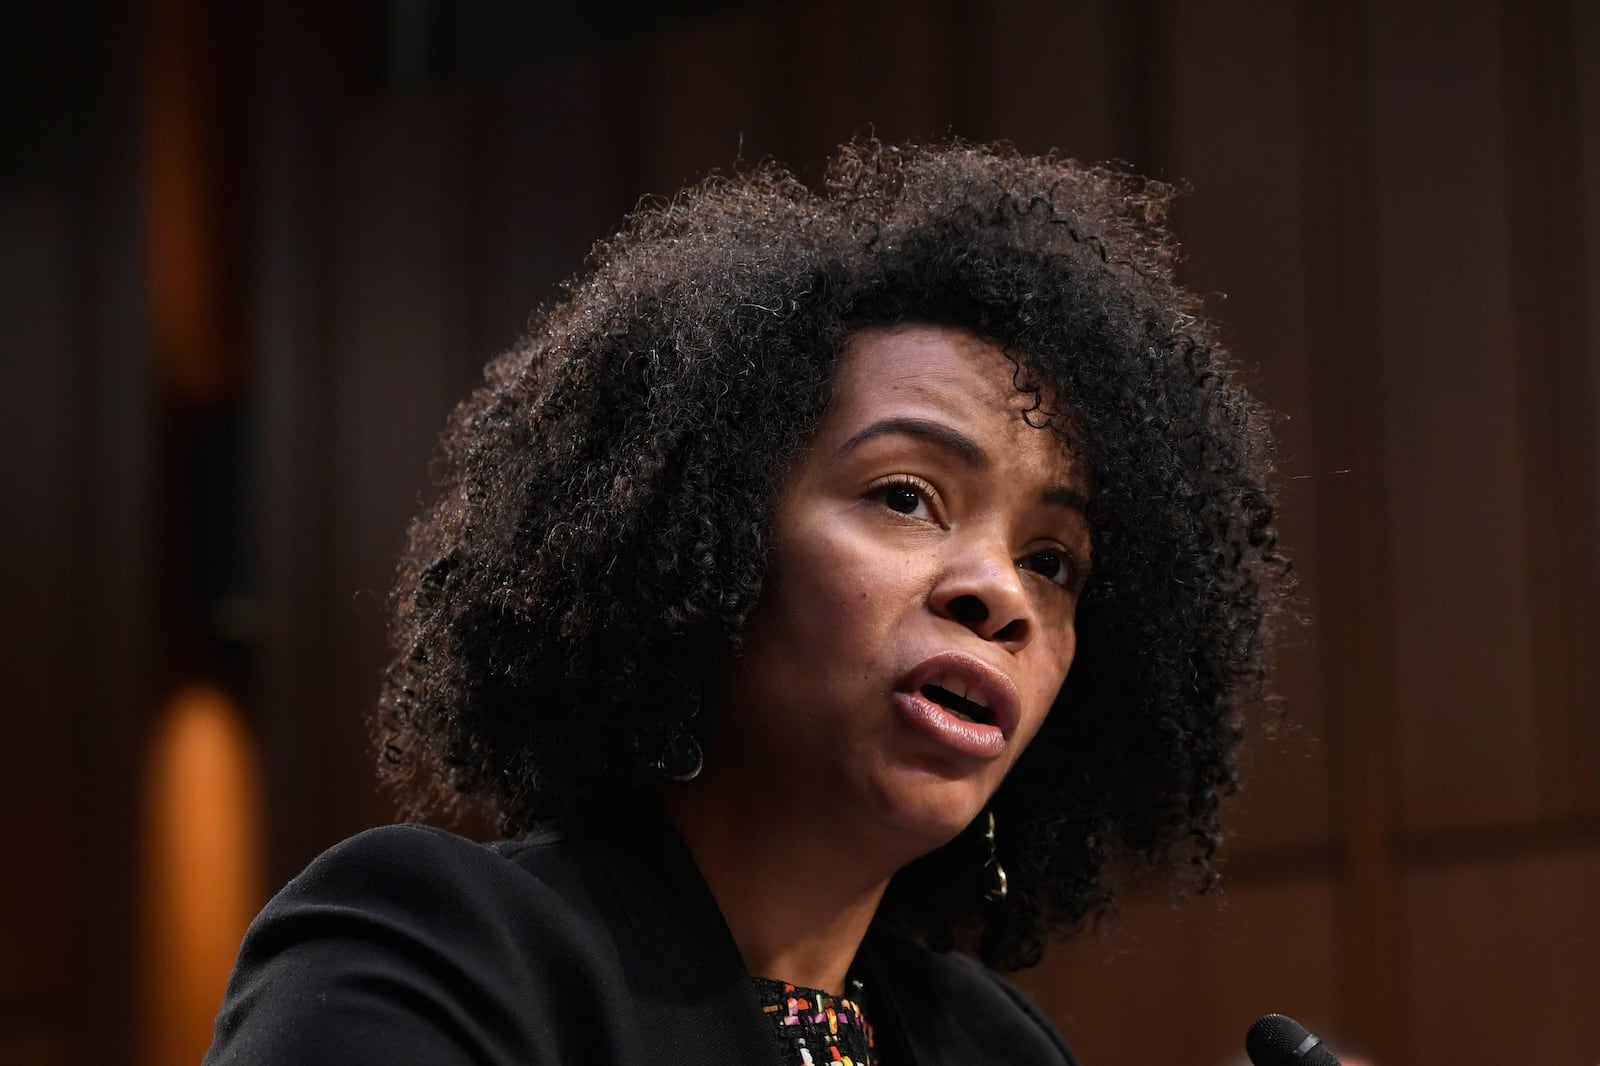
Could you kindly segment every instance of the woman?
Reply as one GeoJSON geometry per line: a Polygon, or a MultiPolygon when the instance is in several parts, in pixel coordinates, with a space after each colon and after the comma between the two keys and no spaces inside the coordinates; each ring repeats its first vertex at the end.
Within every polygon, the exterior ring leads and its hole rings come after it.
{"type": "Polygon", "coordinates": [[[377,729],[384,771],[418,814],[472,806],[498,818],[509,840],[487,847],[417,825],[377,829],[331,849],[271,902],[246,936],[208,1062],[1072,1063],[1050,1023],[992,969],[1035,964],[1046,940],[1111,907],[1116,872],[1151,867],[1201,891],[1211,885],[1218,797],[1232,788],[1240,706],[1260,695],[1269,609],[1288,581],[1271,526],[1270,445],[1261,413],[1239,388],[1195,297],[1174,284],[1163,187],[1121,174],[982,148],[897,149],[870,143],[848,147],[817,194],[775,169],[708,183],[635,216],[455,414],[444,436],[441,499],[413,527],[394,596],[394,648],[377,729]]]}

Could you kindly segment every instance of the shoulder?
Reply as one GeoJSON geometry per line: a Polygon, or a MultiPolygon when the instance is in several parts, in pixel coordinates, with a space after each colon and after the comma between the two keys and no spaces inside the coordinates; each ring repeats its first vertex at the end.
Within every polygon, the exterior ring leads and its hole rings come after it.
{"type": "Polygon", "coordinates": [[[436,828],[398,824],[364,832],[325,851],[270,901],[248,930],[226,993],[208,1063],[288,1061],[401,1062],[522,1061],[538,1034],[527,1032],[522,1005],[580,985],[571,975],[587,974],[585,984],[604,983],[614,954],[609,923],[587,885],[596,879],[579,848],[550,833],[508,845],[481,845],[436,828]]]}
{"type": "Polygon", "coordinates": [[[387,899],[395,895],[424,898],[445,889],[453,891],[489,883],[506,872],[496,868],[503,865],[492,849],[443,830],[415,824],[395,824],[366,831],[332,846],[312,861],[272,902],[276,905],[321,896],[387,899]]]}
{"type": "Polygon", "coordinates": [[[954,952],[937,952],[901,937],[883,935],[874,945],[883,969],[882,978],[890,984],[910,1042],[944,1048],[970,1046],[986,1062],[1077,1065],[1077,1060],[1053,1024],[1022,990],[997,973],[965,955],[954,952]]]}
{"type": "Polygon", "coordinates": [[[567,881],[584,879],[583,851],[557,832],[540,833],[520,841],[481,844],[432,826],[398,824],[367,830],[328,849],[287,885],[272,904],[282,906],[308,900],[340,900],[422,908],[433,918],[446,917],[464,902],[526,901],[530,891],[545,904],[557,902],[567,881]]]}
{"type": "Polygon", "coordinates": [[[492,956],[527,944],[529,931],[538,931],[542,944],[602,923],[594,911],[596,873],[582,851],[557,834],[547,833],[523,841],[483,845],[437,828],[418,825],[395,825],[369,830],[336,845],[317,858],[267,905],[251,934],[285,925],[290,933],[323,935],[339,927],[355,933],[362,925],[406,929],[410,936],[435,941],[438,951],[459,955],[487,952],[492,956]]]}

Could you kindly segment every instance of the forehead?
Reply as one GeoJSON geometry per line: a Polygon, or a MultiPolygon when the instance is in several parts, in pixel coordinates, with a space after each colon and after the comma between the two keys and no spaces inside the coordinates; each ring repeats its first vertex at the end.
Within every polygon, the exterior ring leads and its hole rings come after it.
{"type": "Polygon", "coordinates": [[[836,371],[835,404],[869,402],[891,396],[904,400],[923,400],[937,404],[948,399],[951,392],[964,394],[970,403],[981,399],[985,407],[1022,410],[1031,405],[1031,397],[1020,392],[1014,385],[1015,367],[998,346],[968,331],[945,326],[914,324],[889,327],[871,327],[857,332],[847,344],[836,371]]]}
{"type": "Polygon", "coordinates": [[[944,326],[916,324],[863,329],[850,338],[836,370],[832,402],[820,428],[821,433],[854,433],[878,420],[902,417],[933,419],[980,439],[985,447],[1032,454],[1060,472],[1075,465],[1057,431],[1047,427],[1043,415],[1055,407],[1053,397],[1017,388],[1021,379],[1016,364],[994,343],[966,330],[944,326]]]}

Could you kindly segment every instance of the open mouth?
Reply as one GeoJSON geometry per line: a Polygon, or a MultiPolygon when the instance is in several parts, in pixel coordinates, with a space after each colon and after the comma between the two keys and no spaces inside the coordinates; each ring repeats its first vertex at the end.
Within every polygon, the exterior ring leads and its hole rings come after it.
{"type": "Polygon", "coordinates": [[[929,683],[922,686],[920,690],[923,696],[944,708],[963,720],[981,724],[994,724],[994,716],[989,707],[936,684],[929,683]]]}

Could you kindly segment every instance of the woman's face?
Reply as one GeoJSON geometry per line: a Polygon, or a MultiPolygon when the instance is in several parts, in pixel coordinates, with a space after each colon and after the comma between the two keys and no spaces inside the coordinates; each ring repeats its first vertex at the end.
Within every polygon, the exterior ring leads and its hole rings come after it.
{"type": "Polygon", "coordinates": [[[976,817],[1039,729],[1074,659],[1074,608],[1089,561],[1090,534],[1083,514],[1086,475],[1052,430],[1031,427],[1022,416],[1032,400],[1013,386],[1014,368],[997,347],[962,330],[919,325],[864,330],[852,339],[838,365],[833,398],[806,453],[779,496],[773,518],[774,549],[766,586],[747,628],[745,649],[731,666],[706,775],[739,783],[732,794],[750,803],[826,816],[828,826],[852,825],[872,833],[903,862],[945,843],[976,817]]]}

